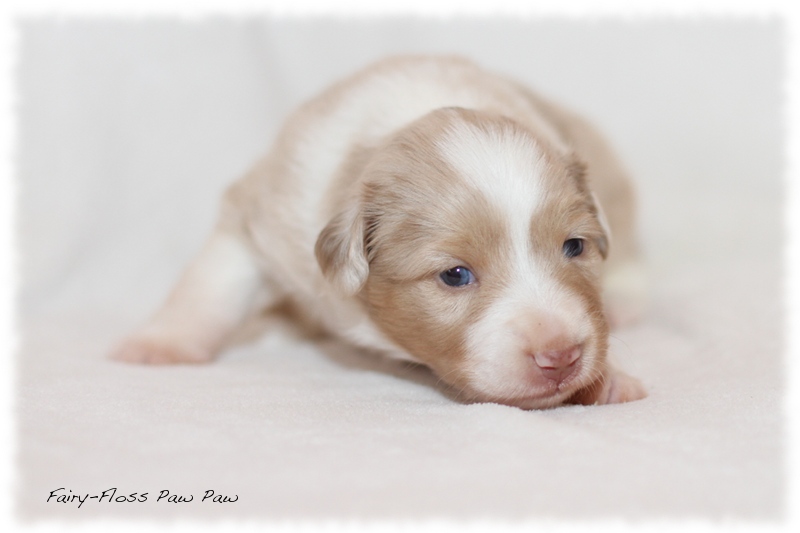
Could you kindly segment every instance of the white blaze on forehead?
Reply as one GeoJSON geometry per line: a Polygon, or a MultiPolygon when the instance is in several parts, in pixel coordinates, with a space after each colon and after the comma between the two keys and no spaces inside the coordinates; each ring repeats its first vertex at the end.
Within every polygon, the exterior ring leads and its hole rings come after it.
{"type": "Polygon", "coordinates": [[[533,139],[518,130],[491,124],[485,129],[462,121],[452,124],[437,145],[443,158],[466,184],[479,192],[502,213],[510,245],[508,261],[515,279],[528,280],[541,279],[543,275],[540,269],[533,268],[532,257],[530,226],[533,215],[544,203],[544,184],[542,176],[546,169],[544,155],[533,139]]]}
{"type": "MultiPolygon", "coordinates": [[[[532,256],[530,226],[533,215],[545,203],[543,174],[546,170],[545,158],[540,148],[531,137],[515,129],[490,124],[486,130],[465,122],[457,122],[450,127],[437,146],[443,158],[464,182],[479,192],[502,213],[511,248],[508,260],[513,271],[514,278],[531,279],[532,256]]],[[[541,272],[533,272],[533,278],[542,278],[541,272]]]]}
{"type": "Polygon", "coordinates": [[[527,235],[530,218],[541,202],[542,190],[541,176],[545,168],[543,154],[532,138],[516,130],[490,125],[488,131],[466,122],[459,121],[449,127],[444,136],[436,143],[440,154],[465,182],[481,192],[500,209],[525,223],[525,231],[527,235]]]}

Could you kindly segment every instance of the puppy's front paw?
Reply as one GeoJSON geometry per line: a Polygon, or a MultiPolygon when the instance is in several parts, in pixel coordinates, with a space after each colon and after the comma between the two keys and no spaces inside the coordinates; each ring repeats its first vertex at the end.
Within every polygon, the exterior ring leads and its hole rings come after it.
{"type": "Polygon", "coordinates": [[[642,399],[647,397],[647,392],[640,380],[618,370],[609,373],[601,393],[596,403],[601,404],[623,403],[642,399]]]}
{"type": "Polygon", "coordinates": [[[647,397],[647,392],[641,381],[612,367],[605,376],[576,392],[566,403],[585,405],[597,405],[629,402],[642,399],[647,397]]]}
{"type": "Polygon", "coordinates": [[[169,364],[190,364],[207,363],[213,358],[213,354],[202,350],[164,339],[145,336],[135,336],[126,340],[110,353],[110,358],[118,361],[130,363],[162,365],[169,364]]]}

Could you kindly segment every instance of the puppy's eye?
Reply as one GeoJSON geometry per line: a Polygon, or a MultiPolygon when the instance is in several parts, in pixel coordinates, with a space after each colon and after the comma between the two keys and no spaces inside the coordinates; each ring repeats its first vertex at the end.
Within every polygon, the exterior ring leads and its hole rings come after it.
{"type": "Polygon", "coordinates": [[[456,287],[464,286],[474,282],[475,278],[472,272],[464,266],[459,266],[440,273],[440,277],[443,282],[449,286],[456,287]]]}
{"type": "Polygon", "coordinates": [[[573,238],[565,241],[562,248],[564,254],[567,258],[571,258],[576,257],[582,254],[584,247],[584,243],[583,239],[577,238],[573,238]]]}

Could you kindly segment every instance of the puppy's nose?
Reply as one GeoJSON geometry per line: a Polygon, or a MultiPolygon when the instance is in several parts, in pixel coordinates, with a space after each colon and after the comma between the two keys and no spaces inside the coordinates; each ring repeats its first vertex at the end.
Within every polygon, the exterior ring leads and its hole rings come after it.
{"type": "Polygon", "coordinates": [[[534,360],[544,376],[548,379],[559,382],[563,381],[575,371],[578,367],[577,363],[582,353],[582,346],[580,344],[561,349],[550,349],[535,351],[533,355],[534,360]]]}

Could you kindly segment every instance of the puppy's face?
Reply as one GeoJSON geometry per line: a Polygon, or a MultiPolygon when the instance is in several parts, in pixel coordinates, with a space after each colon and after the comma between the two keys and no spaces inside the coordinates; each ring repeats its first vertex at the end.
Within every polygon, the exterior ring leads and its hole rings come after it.
{"type": "Polygon", "coordinates": [[[515,122],[499,116],[453,108],[433,112],[408,127],[371,155],[357,197],[323,231],[317,243],[317,257],[326,276],[345,290],[359,295],[380,330],[468,398],[534,408],[557,405],[595,386],[604,373],[608,331],[602,311],[599,282],[601,262],[606,253],[608,240],[579,164],[554,152],[515,122]]]}

